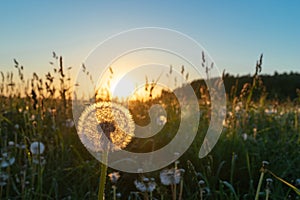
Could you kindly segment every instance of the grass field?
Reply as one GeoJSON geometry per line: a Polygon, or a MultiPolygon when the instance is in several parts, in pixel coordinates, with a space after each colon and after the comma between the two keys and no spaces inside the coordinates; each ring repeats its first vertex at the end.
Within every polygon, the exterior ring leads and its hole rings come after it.
{"type": "MultiPolygon", "coordinates": [[[[209,98],[204,90],[199,100],[199,106],[203,110],[197,135],[193,143],[180,159],[166,168],[149,173],[133,174],[115,171],[109,167],[107,171],[104,191],[106,199],[207,199],[300,199],[300,97],[282,102],[267,99],[258,72],[253,76],[253,82],[245,86],[239,94],[233,89],[226,88],[231,93],[228,93],[226,118],[222,135],[212,152],[205,158],[199,160],[198,153],[210,119],[209,98]],[[256,98],[252,98],[255,91],[256,98]]],[[[24,68],[16,61],[13,73],[1,72],[2,78],[0,84],[0,127],[1,141],[0,196],[4,199],[97,199],[101,171],[105,168],[89,153],[79,140],[72,118],[71,94],[72,90],[71,79],[67,73],[71,68],[65,69],[61,57],[53,56],[57,63],[52,65],[54,70],[45,75],[34,74],[30,79],[23,76],[24,68]]],[[[176,133],[176,122],[178,118],[176,110],[176,99],[164,95],[145,101],[135,101],[129,106],[134,120],[142,120],[138,116],[145,116],[149,107],[154,103],[167,100],[168,121],[160,134],[151,138],[152,143],[147,140],[132,140],[126,149],[148,151],[152,149],[154,143],[157,148],[167,143],[176,133]]]]}

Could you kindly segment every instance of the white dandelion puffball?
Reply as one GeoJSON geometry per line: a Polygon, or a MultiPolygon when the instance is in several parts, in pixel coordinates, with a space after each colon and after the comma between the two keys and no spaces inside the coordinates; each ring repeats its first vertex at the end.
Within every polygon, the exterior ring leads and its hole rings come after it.
{"type": "Polygon", "coordinates": [[[161,182],[163,185],[172,185],[177,184],[179,183],[183,173],[184,173],[184,169],[178,169],[172,168],[170,169],[165,169],[160,172],[160,176],[161,182]]]}
{"type": "Polygon", "coordinates": [[[45,147],[43,143],[41,142],[33,142],[32,144],[31,142],[30,149],[31,153],[34,155],[39,155],[43,153],[45,149],[45,147]]]}
{"type": "Polygon", "coordinates": [[[146,187],[145,183],[141,182],[142,181],[135,180],[134,183],[137,189],[141,192],[146,192],[147,191],[147,187],[146,187]]]}
{"type": "Polygon", "coordinates": [[[134,123],[131,115],[129,111],[124,107],[116,103],[108,102],[99,102],[89,106],[84,110],[79,119],[78,124],[78,134],[81,141],[87,149],[95,153],[99,152],[110,151],[114,151],[122,149],[126,147],[131,141],[134,134],[134,123]]]}

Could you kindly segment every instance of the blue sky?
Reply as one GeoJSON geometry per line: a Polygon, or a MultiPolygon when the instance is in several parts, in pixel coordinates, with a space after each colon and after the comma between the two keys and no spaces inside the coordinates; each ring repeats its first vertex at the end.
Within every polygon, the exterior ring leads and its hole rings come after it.
{"type": "Polygon", "coordinates": [[[0,5],[0,71],[13,71],[13,57],[24,65],[27,73],[37,72],[44,73],[51,69],[49,64],[53,50],[64,57],[67,66],[79,67],[91,50],[108,37],[125,30],[141,27],[162,27],[176,30],[186,34],[193,38],[207,50],[214,60],[221,71],[224,69],[230,73],[243,75],[253,73],[255,63],[261,53],[264,53],[263,73],[273,74],[275,70],[279,72],[299,71],[300,55],[300,1],[261,1],[257,0],[247,1],[141,1],[134,0],[121,1],[56,1],[2,1],[0,5]]]}

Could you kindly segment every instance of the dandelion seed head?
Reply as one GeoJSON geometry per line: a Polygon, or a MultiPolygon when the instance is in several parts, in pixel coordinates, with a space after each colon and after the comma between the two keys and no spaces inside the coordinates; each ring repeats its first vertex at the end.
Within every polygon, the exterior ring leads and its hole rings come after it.
{"type": "Polygon", "coordinates": [[[94,152],[115,151],[125,148],[131,141],[134,134],[134,123],[132,117],[130,113],[127,109],[120,105],[115,103],[109,102],[99,102],[89,106],[84,110],[79,119],[78,124],[78,134],[82,142],[90,151],[94,152]]]}
{"type": "Polygon", "coordinates": [[[198,183],[200,185],[204,185],[205,183],[205,181],[201,179],[198,183]]]}
{"type": "Polygon", "coordinates": [[[32,144],[31,142],[30,149],[31,153],[34,155],[38,155],[43,154],[43,153],[45,149],[45,147],[43,143],[41,142],[33,142],[32,144]]]}
{"type": "Polygon", "coordinates": [[[160,172],[160,179],[162,184],[165,185],[171,185],[178,184],[180,182],[182,175],[184,172],[184,170],[182,169],[177,169],[171,168],[173,169],[166,169],[160,172]]]}
{"type": "Polygon", "coordinates": [[[14,146],[16,144],[12,141],[9,141],[8,144],[10,146],[14,146]]]}
{"type": "Polygon", "coordinates": [[[135,179],[134,183],[137,189],[141,192],[146,192],[147,190],[146,186],[143,182],[136,180],[135,179]]]}
{"type": "Polygon", "coordinates": [[[135,179],[134,183],[137,189],[141,192],[153,192],[155,190],[156,186],[155,179],[153,178],[142,177],[141,180],[142,181],[136,180],[135,179]]]}
{"type": "Polygon", "coordinates": [[[242,137],[245,142],[248,138],[248,135],[245,133],[244,134],[243,132],[242,137]]]}
{"type": "Polygon", "coordinates": [[[149,182],[150,181],[149,178],[145,177],[142,178],[143,182],[149,182]]]}
{"type": "Polygon", "coordinates": [[[1,165],[0,163],[1,168],[5,168],[10,166],[14,164],[15,162],[15,157],[5,157],[1,159],[1,165]]]}
{"type": "Polygon", "coordinates": [[[19,129],[19,124],[15,124],[14,128],[17,129],[19,129]]]}
{"type": "Polygon", "coordinates": [[[266,179],[267,184],[271,184],[273,181],[273,179],[269,178],[266,179]]]}
{"type": "Polygon", "coordinates": [[[120,177],[120,176],[119,172],[115,172],[108,174],[109,177],[111,182],[114,184],[116,184],[118,180],[120,177]]]}
{"type": "Polygon", "coordinates": [[[154,191],[156,187],[156,183],[153,181],[152,181],[148,183],[148,186],[147,191],[149,192],[153,192],[154,191]]]}
{"type": "Polygon", "coordinates": [[[268,161],[267,161],[262,161],[262,166],[264,167],[270,164],[269,163],[268,161]]]}

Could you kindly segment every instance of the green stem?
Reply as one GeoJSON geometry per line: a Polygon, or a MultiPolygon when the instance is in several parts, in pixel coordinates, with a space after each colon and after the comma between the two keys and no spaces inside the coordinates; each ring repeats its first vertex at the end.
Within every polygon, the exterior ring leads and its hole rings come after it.
{"type": "Polygon", "coordinates": [[[268,188],[266,191],[266,200],[270,199],[269,198],[270,190],[268,188]]]}
{"type": "Polygon", "coordinates": [[[113,199],[116,200],[116,186],[114,184],[113,189],[113,199]]]}
{"type": "Polygon", "coordinates": [[[233,184],[233,178],[235,166],[235,157],[236,155],[234,151],[232,154],[231,164],[230,177],[230,182],[232,186],[233,184]]]}
{"type": "Polygon", "coordinates": [[[260,190],[263,180],[264,175],[264,171],[262,171],[260,177],[259,182],[257,188],[255,199],[256,200],[260,199],[259,198],[259,194],[260,190]]]}
{"type": "Polygon", "coordinates": [[[177,191],[176,193],[177,187],[175,182],[174,186],[173,195],[173,199],[176,200],[178,198],[176,197],[177,191]]]}
{"type": "Polygon", "coordinates": [[[180,189],[179,196],[178,200],[182,200],[183,186],[183,179],[181,179],[180,184],[180,189]]]}
{"type": "Polygon", "coordinates": [[[107,152],[103,152],[103,163],[101,163],[101,169],[100,180],[98,194],[98,200],[104,200],[105,198],[105,187],[107,171],[107,159],[108,155],[107,152]]]}

